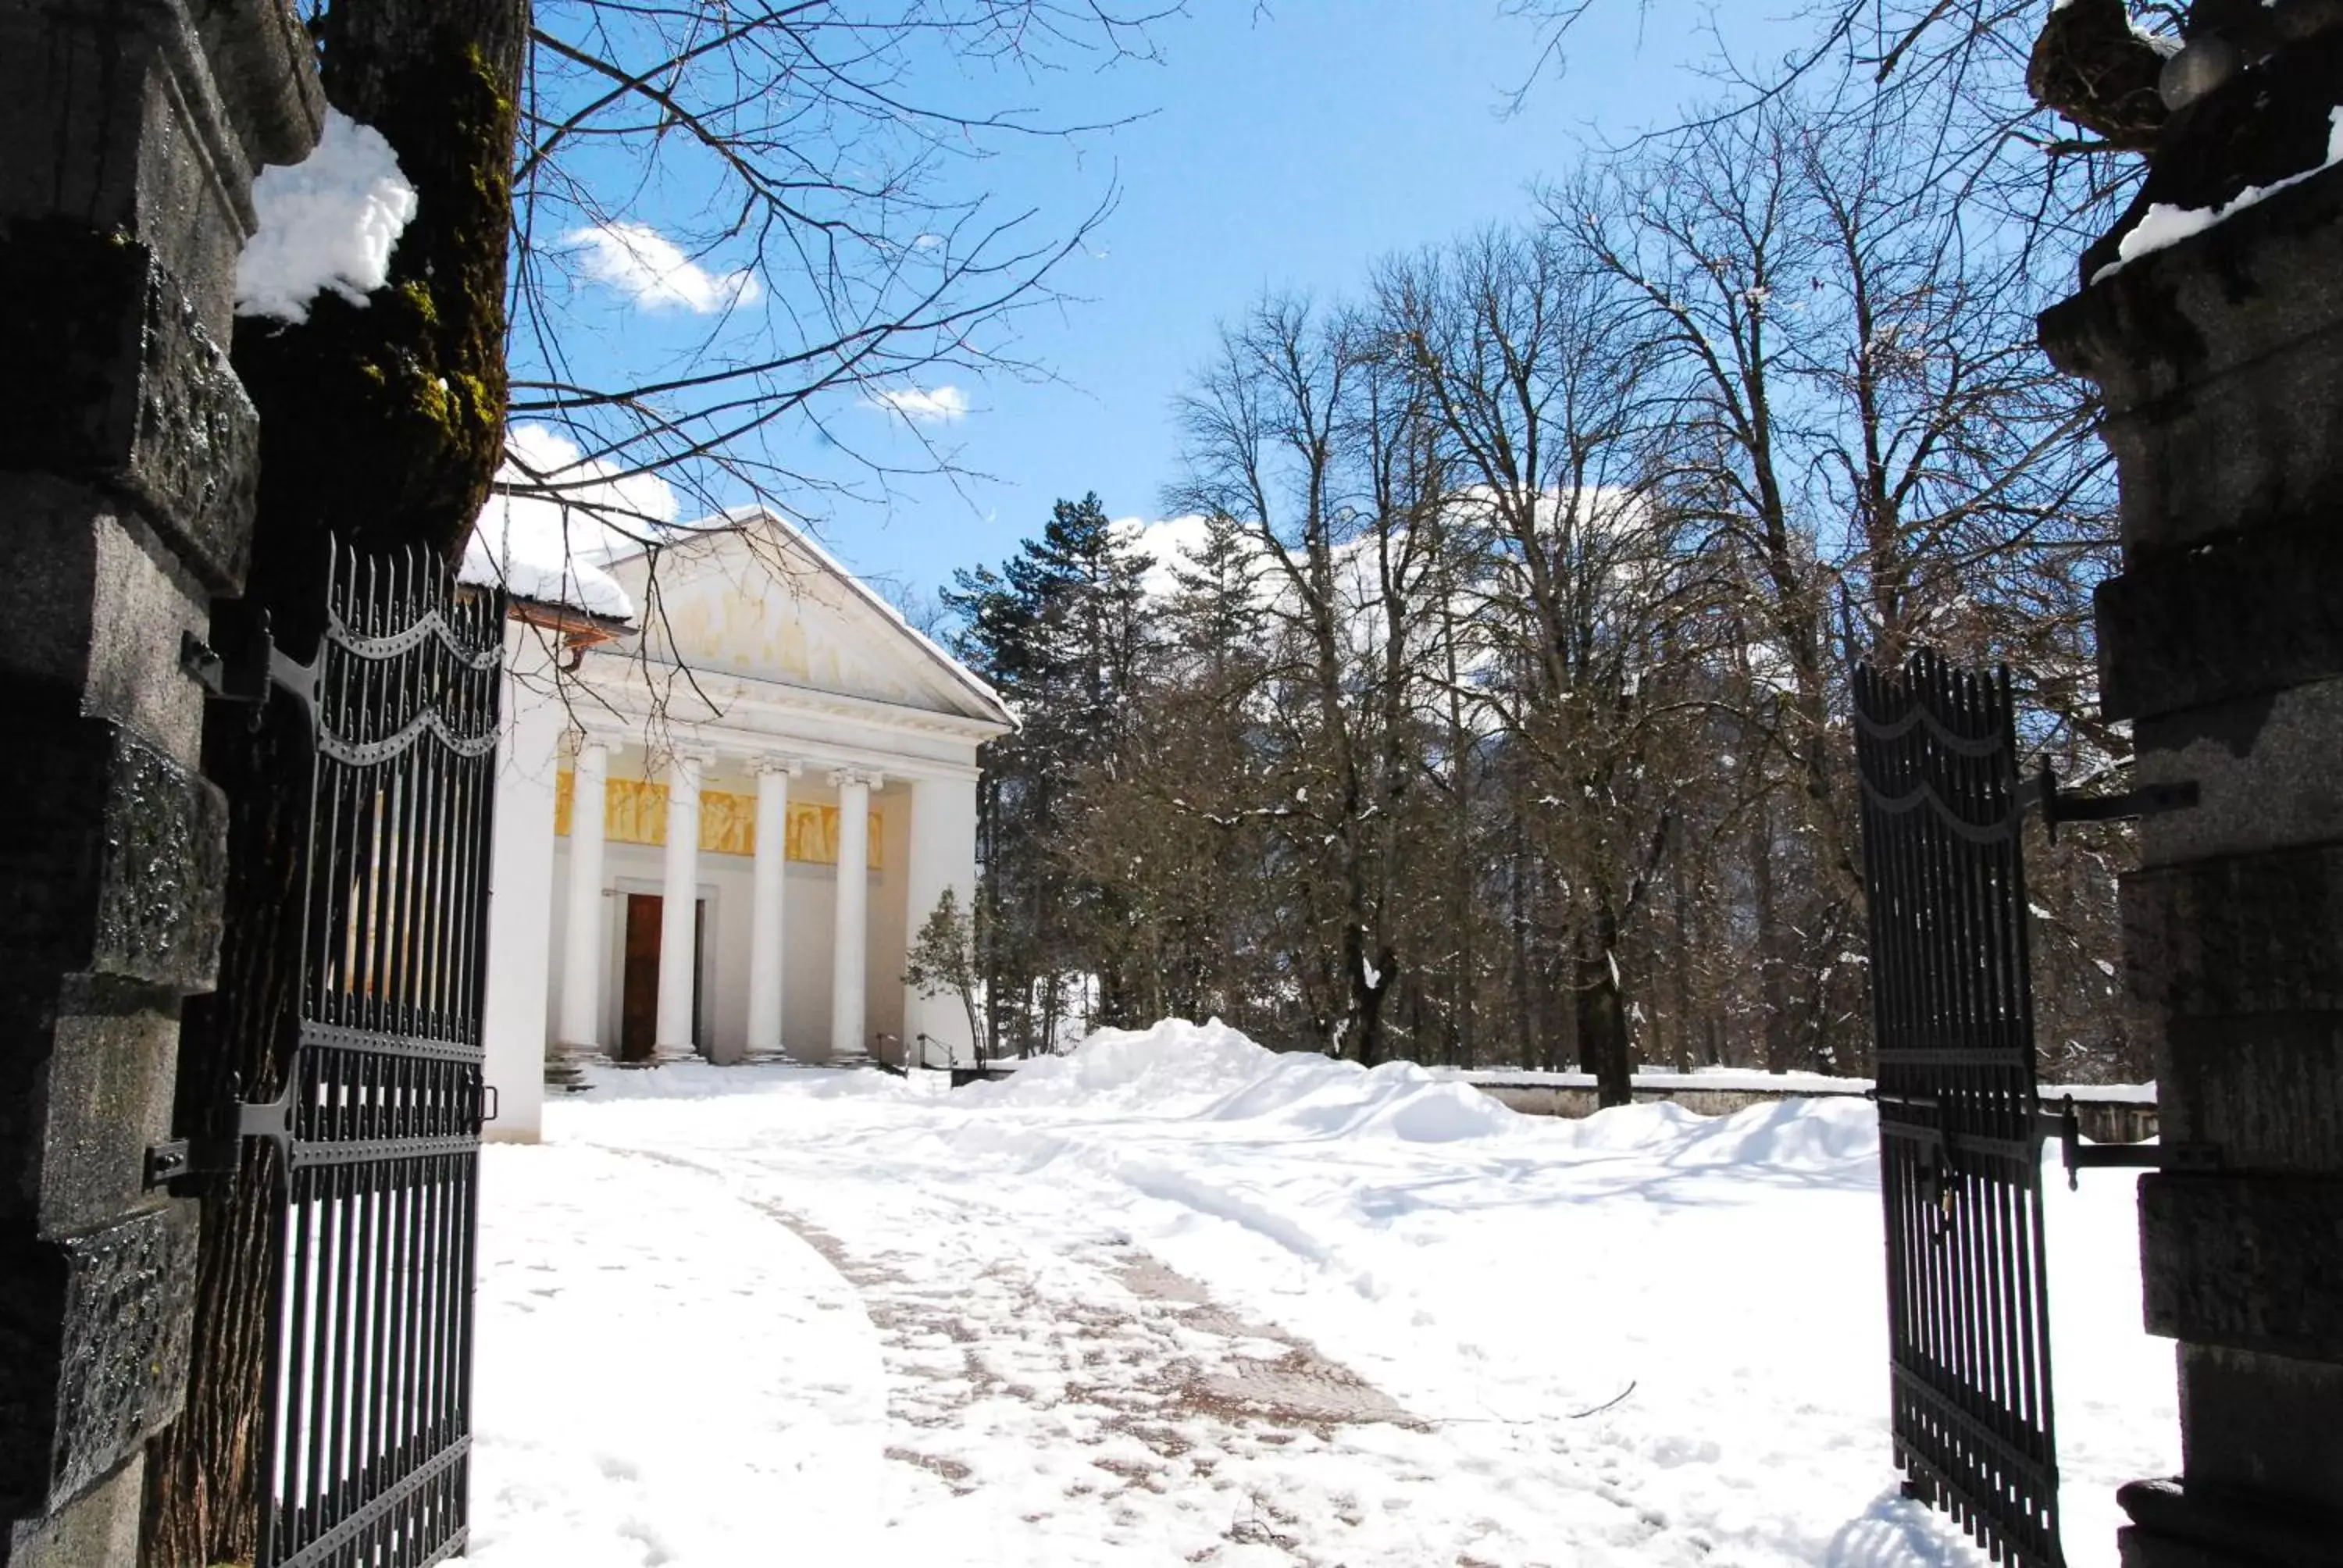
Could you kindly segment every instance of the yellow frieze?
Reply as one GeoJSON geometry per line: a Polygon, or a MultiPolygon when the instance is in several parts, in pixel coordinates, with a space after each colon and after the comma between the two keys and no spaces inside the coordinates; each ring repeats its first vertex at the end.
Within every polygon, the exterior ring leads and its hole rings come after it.
{"type": "MultiPolygon", "coordinates": [[[[666,843],[669,790],[664,783],[614,778],[606,780],[605,829],[608,841],[661,847],[666,843]]],[[[704,852],[753,857],[755,851],[755,796],[705,789],[700,793],[699,849],[704,852]]],[[[794,800],[789,803],[786,822],[786,859],[805,863],[836,865],[838,857],[839,811],[837,806],[794,800]]],[[[558,775],[556,806],[556,833],[566,838],[571,830],[575,774],[566,770],[558,775]]],[[[870,812],[868,864],[871,870],[882,869],[882,812],[870,812]]]]}

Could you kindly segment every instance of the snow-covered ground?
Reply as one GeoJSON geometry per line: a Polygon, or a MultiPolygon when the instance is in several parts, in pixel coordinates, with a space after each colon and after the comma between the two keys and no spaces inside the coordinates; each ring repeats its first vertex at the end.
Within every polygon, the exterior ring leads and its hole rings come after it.
{"type": "MultiPolygon", "coordinates": [[[[599,1077],[594,1094],[548,1106],[545,1145],[488,1149],[484,1182],[473,1555],[488,1567],[779,1563],[1370,1565],[1981,1564],[1945,1521],[1900,1501],[1888,1459],[1882,1259],[1872,1108],[1860,1101],[1789,1101],[1711,1121],[1649,1104],[1574,1122],[1515,1116],[1462,1083],[1263,1051],[1220,1028],[1168,1025],[1142,1035],[1109,1035],[1005,1083],[950,1091],[869,1073],[689,1067],[599,1077]]],[[[2054,1183],[2048,1219],[2067,1551],[2077,1567],[2114,1563],[2115,1485],[2177,1468],[2169,1348],[2141,1333],[2130,1180],[2095,1171],[2078,1195],[2054,1183]]]]}

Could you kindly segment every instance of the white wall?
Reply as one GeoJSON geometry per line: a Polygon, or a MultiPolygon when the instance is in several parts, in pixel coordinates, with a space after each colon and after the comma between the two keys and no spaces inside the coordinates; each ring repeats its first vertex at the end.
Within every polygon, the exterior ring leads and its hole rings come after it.
{"type": "Polygon", "coordinates": [[[550,928],[545,911],[556,904],[554,814],[558,743],[565,715],[553,689],[551,659],[543,633],[508,621],[501,737],[497,763],[483,1030],[485,1081],[497,1091],[498,1118],[484,1128],[484,1136],[495,1141],[536,1141],[540,1131],[545,1050],[549,1018],[550,928]]]}
{"type": "Polygon", "coordinates": [[[824,1060],[829,1053],[835,892],[835,877],[831,867],[793,863],[787,865],[784,884],[784,919],[786,922],[783,1038],[786,1052],[799,1060],[824,1060]]]}
{"type": "MultiPolygon", "coordinates": [[[[910,785],[908,843],[900,862],[906,870],[902,918],[897,923],[895,940],[900,950],[908,946],[948,886],[955,890],[962,913],[972,917],[975,888],[976,795],[974,779],[920,779],[910,785]]],[[[951,1047],[954,1060],[973,1060],[965,1006],[957,996],[923,997],[900,983],[901,962],[894,970],[893,995],[905,1014],[905,1039],[922,1033],[951,1047]]]]}

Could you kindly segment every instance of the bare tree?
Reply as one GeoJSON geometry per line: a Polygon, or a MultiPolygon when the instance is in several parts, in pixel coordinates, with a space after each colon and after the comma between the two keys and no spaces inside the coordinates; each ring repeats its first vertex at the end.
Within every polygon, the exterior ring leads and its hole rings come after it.
{"type": "Polygon", "coordinates": [[[1614,280],[1556,237],[1487,234],[1412,266],[1386,268],[1379,289],[1384,314],[1428,387],[1458,478],[1445,507],[1475,542],[1470,591],[1487,664],[1463,690],[1521,758],[1542,799],[1571,801],[1572,809],[1539,811],[1533,834],[1569,890],[1559,939],[1573,953],[1572,998],[1579,1051],[1610,1104],[1626,1101],[1633,1056],[1622,936],[1646,895],[1670,835],[1672,818],[1654,722],[1668,714],[1662,649],[1698,575],[1655,486],[1651,428],[1654,357],[1614,280]]]}
{"type": "Polygon", "coordinates": [[[1419,378],[1363,320],[1289,299],[1270,299],[1223,335],[1218,354],[1179,407],[1189,477],[1172,493],[1173,507],[1234,521],[1252,537],[1268,581],[1279,658],[1263,675],[1294,698],[1276,709],[1286,740],[1290,814],[1282,818],[1316,939],[1302,980],[1323,1040],[1370,1062],[1383,1050],[1383,1010],[1402,959],[1393,945],[1393,839],[1414,776],[1396,751],[1420,711],[1413,638],[1426,612],[1443,486],[1419,378]],[[1353,699],[1362,688],[1373,695],[1363,710],[1353,699]]]}

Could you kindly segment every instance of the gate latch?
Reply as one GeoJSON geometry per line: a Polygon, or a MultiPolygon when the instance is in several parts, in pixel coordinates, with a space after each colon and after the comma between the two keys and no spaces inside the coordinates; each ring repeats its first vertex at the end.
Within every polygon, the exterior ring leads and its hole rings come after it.
{"type": "Polygon", "coordinates": [[[2115,795],[2084,796],[2060,791],[2049,758],[2039,758],[2036,777],[2018,787],[2020,804],[2039,806],[2050,842],[2055,845],[2061,822],[2127,820],[2198,806],[2200,789],[2196,780],[2141,786],[2115,795]]]}
{"type": "Polygon", "coordinates": [[[2061,1144],[2062,1161],[2068,1176],[2070,1191],[2078,1189],[2078,1171],[2087,1168],[2132,1168],[2200,1173],[2217,1172],[2223,1167],[2219,1146],[2207,1143],[2082,1144],[2075,1101],[2071,1095],[2064,1097],[2057,1110],[2043,1107],[2039,1112],[2046,1134],[2054,1131],[2061,1144]]]}

